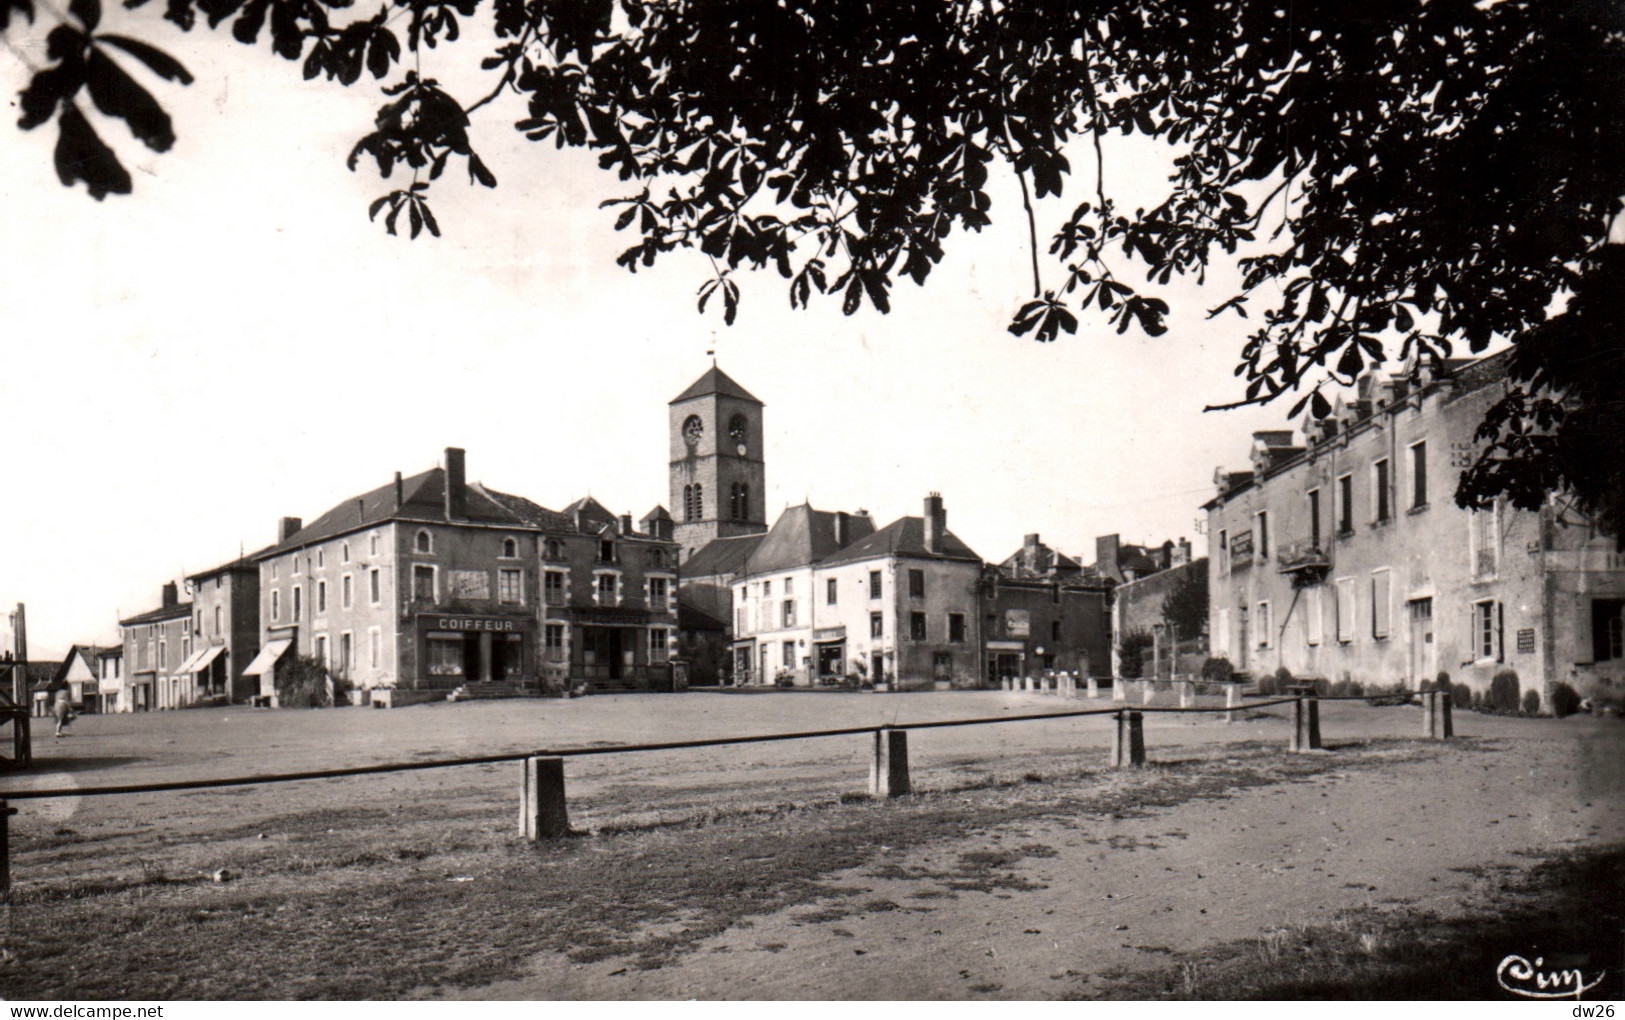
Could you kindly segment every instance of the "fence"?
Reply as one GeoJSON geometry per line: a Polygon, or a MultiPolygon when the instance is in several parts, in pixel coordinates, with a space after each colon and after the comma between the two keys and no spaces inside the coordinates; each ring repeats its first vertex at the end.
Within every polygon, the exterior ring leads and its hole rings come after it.
{"type": "MultiPolygon", "coordinates": [[[[1134,768],[1146,764],[1143,724],[1145,713],[1225,713],[1229,723],[1237,720],[1238,712],[1280,705],[1293,705],[1293,728],[1287,749],[1295,753],[1322,749],[1318,707],[1320,700],[1358,700],[1409,703],[1410,698],[1321,697],[1310,688],[1296,688],[1290,696],[1244,701],[1240,686],[1226,685],[1226,703],[1221,706],[1158,706],[1144,703],[1139,709],[1107,708],[908,723],[639,744],[564,748],[319,770],[140,784],[123,784],[59,789],[0,791],[0,899],[9,897],[11,889],[9,833],[10,817],[18,813],[11,801],[200,790],[516,762],[522,762],[519,831],[530,840],[558,838],[570,834],[563,764],[564,758],[699,748],[873,734],[869,787],[871,796],[885,799],[911,793],[907,748],[907,731],[1114,715],[1114,725],[1109,762],[1112,768],[1134,768]]],[[[1418,694],[1424,708],[1423,735],[1437,740],[1453,737],[1450,695],[1447,690],[1418,694]]]]}

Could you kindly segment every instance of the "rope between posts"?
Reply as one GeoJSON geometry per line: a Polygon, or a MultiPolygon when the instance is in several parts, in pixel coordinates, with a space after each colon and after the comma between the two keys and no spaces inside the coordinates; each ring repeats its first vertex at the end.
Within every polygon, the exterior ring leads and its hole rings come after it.
{"type": "Polygon", "coordinates": [[[185,791],[414,771],[522,761],[534,757],[572,757],[697,748],[878,733],[883,729],[906,730],[1112,715],[1122,712],[1205,713],[1260,708],[1295,702],[1296,698],[1286,697],[1234,707],[1119,706],[1110,708],[896,724],[641,744],[533,750],[492,755],[382,764],[298,772],[262,774],[253,776],[59,789],[0,791],[0,801],[185,791]]]}

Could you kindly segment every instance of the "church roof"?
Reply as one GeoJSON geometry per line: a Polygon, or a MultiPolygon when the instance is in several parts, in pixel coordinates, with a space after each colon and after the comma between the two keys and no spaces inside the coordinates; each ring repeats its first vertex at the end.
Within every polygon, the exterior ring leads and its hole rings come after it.
{"type": "Polygon", "coordinates": [[[745,400],[761,405],[761,401],[756,398],[714,364],[710,369],[669,403],[675,404],[699,397],[710,395],[723,395],[745,400]]]}
{"type": "Polygon", "coordinates": [[[745,562],[765,536],[761,533],[748,535],[720,537],[712,540],[694,552],[679,568],[680,577],[685,581],[705,577],[737,576],[743,569],[745,562]]]}

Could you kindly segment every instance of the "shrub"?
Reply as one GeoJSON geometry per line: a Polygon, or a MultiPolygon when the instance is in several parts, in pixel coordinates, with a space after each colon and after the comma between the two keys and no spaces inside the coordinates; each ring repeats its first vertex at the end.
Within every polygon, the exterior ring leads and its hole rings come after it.
{"type": "Polygon", "coordinates": [[[1227,658],[1219,657],[1210,657],[1202,664],[1201,673],[1203,679],[1210,682],[1228,683],[1234,678],[1234,667],[1227,658]]]}
{"type": "Polygon", "coordinates": [[[1571,686],[1566,683],[1559,682],[1553,686],[1551,693],[1551,710],[1553,715],[1559,719],[1576,713],[1579,709],[1580,698],[1577,692],[1571,686]]]}
{"type": "Polygon", "coordinates": [[[279,704],[284,707],[320,707],[329,706],[345,698],[349,686],[348,682],[331,676],[322,660],[309,656],[299,655],[291,657],[276,669],[275,687],[279,704]],[[332,691],[329,697],[328,680],[332,679],[332,691]]]}
{"type": "Polygon", "coordinates": [[[1154,646],[1154,638],[1149,630],[1132,630],[1122,633],[1118,643],[1118,652],[1121,675],[1126,678],[1141,678],[1144,674],[1146,653],[1154,646]]]}
{"type": "Polygon", "coordinates": [[[1465,688],[1466,685],[1457,685],[1452,683],[1450,674],[1446,671],[1440,671],[1436,676],[1430,689],[1425,684],[1422,689],[1441,690],[1449,690],[1453,691],[1459,686],[1465,688]]]}
{"type": "Polygon", "coordinates": [[[1284,666],[1279,668],[1272,674],[1264,674],[1259,677],[1257,683],[1258,693],[1266,695],[1283,695],[1295,681],[1291,673],[1284,666]]]}
{"type": "Polygon", "coordinates": [[[1473,691],[1466,683],[1454,683],[1448,685],[1453,705],[1465,709],[1471,706],[1473,702],[1473,691]]]}
{"type": "Polygon", "coordinates": [[[1345,697],[1355,695],[1355,684],[1350,678],[1343,678],[1331,684],[1328,689],[1328,695],[1332,697],[1345,697]]]}
{"type": "Polygon", "coordinates": [[[1519,709],[1520,680],[1515,670],[1504,669],[1494,674],[1485,701],[1485,708],[1488,712],[1503,714],[1515,714],[1519,709]]]}
{"type": "Polygon", "coordinates": [[[1541,700],[1540,694],[1537,690],[1531,689],[1524,692],[1521,703],[1522,714],[1529,716],[1539,715],[1541,700]]]}
{"type": "Polygon", "coordinates": [[[1485,702],[1483,692],[1476,689],[1472,689],[1470,695],[1470,700],[1469,704],[1472,710],[1481,712],[1486,710],[1485,702]]]}

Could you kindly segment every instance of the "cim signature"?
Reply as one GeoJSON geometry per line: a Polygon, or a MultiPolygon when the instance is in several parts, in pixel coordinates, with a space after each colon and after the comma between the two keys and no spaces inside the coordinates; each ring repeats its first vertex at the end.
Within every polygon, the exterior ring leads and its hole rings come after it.
{"type": "Polygon", "coordinates": [[[1498,986],[1515,995],[1536,999],[1579,998],[1586,992],[1600,985],[1606,976],[1605,972],[1599,972],[1593,981],[1586,983],[1583,972],[1577,968],[1546,972],[1540,969],[1544,964],[1544,957],[1537,957],[1533,963],[1520,955],[1509,955],[1499,963],[1496,973],[1498,986]]]}

